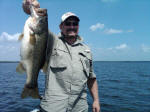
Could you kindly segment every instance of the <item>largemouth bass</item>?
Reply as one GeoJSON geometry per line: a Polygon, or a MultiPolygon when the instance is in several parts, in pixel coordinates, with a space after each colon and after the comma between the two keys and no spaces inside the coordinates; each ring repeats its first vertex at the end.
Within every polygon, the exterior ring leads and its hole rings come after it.
{"type": "Polygon", "coordinates": [[[30,97],[35,98],[40,98],[39,92],[38,90],[38,86],[37,79],[38,81],[38,76],[40,69],[44,66],[46,54],[47,41],[48,35],[48,29],[47,10],[45,9],[39,8],[39,10],[44,11],[45,11],[46,15],[45,16],[41,16],[37,15],[36,10],[35,12],[36,8],[32,5],[30,5],[30,9],[31,13],[30,17],[26,20],[23,33],[20,35],[19,40],[21,40],[21,47],[20,52],[21,60],[19,64],[16,69],[17,72],[21,73],[26,72],[27,76],[25,85],[21,95],[22,98],[30,97]]]}

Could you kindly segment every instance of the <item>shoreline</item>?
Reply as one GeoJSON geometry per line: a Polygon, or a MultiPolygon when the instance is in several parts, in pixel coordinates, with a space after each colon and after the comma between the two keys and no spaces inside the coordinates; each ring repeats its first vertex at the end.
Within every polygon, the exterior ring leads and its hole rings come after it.
{"type": "Polygon", "coordinates": [[[0,61],[0,63],[19,63],[19,61],[0,61]]]}
{"type": "MultiPolygon", "coordinates": [[[[92,61],[95,62],[150,62],[150,61],[92,61]]],[[[21,61],[0,61],[0,63],[19,63],[21,61]]]]}

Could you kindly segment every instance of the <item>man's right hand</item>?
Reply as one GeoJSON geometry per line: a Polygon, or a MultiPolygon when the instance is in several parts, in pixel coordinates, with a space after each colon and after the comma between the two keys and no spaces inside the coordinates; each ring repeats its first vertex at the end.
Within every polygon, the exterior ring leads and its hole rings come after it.
{"type": "Polygon", "coordinates": [[[23,0],[22,7],[25,13],[30,15],[30,10],[29,6],[32,4],[33,0],[23,0]]]}
{"type": "Polygon", "coordinates": [[[30,15],[31,14],[30,10],[30,6],[31,4],[36,8],[40,8],[40,5],[37,0],[23,0],[22,6],[25,13],[30,15]]]}
{"type": "Polygon", "coordinates": [[[47,10],[40,9],[40,5],[38,1],[36,0],[24,0],[22,6],[25,13],[30,15],[31,14],[30,9],[30,8],[31,3],[34,7],[36,12],[39,16],[46,16],[47,14],[47,10]]]}

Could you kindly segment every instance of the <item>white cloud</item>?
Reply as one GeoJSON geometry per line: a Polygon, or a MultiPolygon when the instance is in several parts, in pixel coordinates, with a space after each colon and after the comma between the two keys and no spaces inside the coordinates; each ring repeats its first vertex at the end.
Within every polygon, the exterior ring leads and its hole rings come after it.
{"type": "Polygon", "coordinates": [[[113,48],[106,48],[109,50],[113,50],[113,48]]]}
{"type": "Polygon", "coordinates": [[[0,52],[1,50],[0,57],[0,61],[14,61],[19,60],[20,56],[19,57],[20,52],[19,54],[20,50],[20,42],[17,42],[18,38],[20,34],[21,33],[18,33],[11,35],[6,32],[4,32],[0,34],[0,52]]]}
{"type": "Polygon", "coordinates": [[[141,46],[143,51],[146,52],[150,52],[150,46],[145,46],[147,45],[142,44],[142,46],[141,46]]]}
{"type": "Polygon", "coordinates": [[[127,45],[126,44],[122,44],[120,45],[115,47],[115,49],[117,49],[118,50],[127,48],[127,45]]]}
{"type": "Polygon", "coordinates": [[[104,24],[98,23],[96,24],[91,26],[90,29],[90,30],[94,31],[98,29],[103,29],[104,28],[104,24]]]}
{"type": "Polygon", "coordinates": [[[127,33],[131,33],[135,31],[132,29],[127,30],[117,29],[109,28],[105,27],[105,25],[101,23],[96,23],[98,24],[92,25],[90,26],[90,30],[93,31],[97,31],[95,30],[99,29],[103,30],[103,33],[111,35],[109,34],[116,34],[127,33]]]}
{"type": "Polygon", "coordinates": [[[17,41],[20,34],[21,33],[18,33],[11,35],[6,32],[3,32],[0,36],[0,41],[17,41]]]}
{"type": "Polygon", "coordinates": [[[120,50],[128,48],[127,44],[123,43],[125,44],[121,44],[115,47],[111,47],[106,49],[106,50],[116,52],[116,50],[120,50]]]}
{"type": "Polygon", "coordinates": [[[104,32],[104,33],[109,34],[116,34],[123,33],[123,30],[111,29],[113,28],[109,29],[106,29],[104,32]]]}
{"type": "Polygon", "coordinates": [[[3,42],[2,44],[1,42],[0,49],[1,53],[0,54],[0,61],[15,61],[20,59],[20,43],[18,42],[19,43],[15,42],[11,42],[7,43],[3,42]]]}
{"type": "MultiPolygon", "coordinates": [[[[117,46],[105,48],[96,48],[95,47],[96,51],[100,51],[103,52],[101,51],[108,52],[115,52],[116,53],[120,51],[121,50],[123,50],[129,48],[130,47],[126,44],[124,43],[122,44],[121,44],[117,46]]],[[[128,50],[129,50],[130,49],[128,49],[128,50]]]]}

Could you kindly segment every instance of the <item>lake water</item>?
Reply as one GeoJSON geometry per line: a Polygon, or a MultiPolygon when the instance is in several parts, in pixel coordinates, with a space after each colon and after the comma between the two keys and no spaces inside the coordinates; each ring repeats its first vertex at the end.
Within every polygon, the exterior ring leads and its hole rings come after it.
{"type": "MultiPolygon", "coordinates": [[[[98,85],[99,89],[99,93],[101,105],[101,112],[150,112],[150,62],[103,62],[99,61],[101,62],[94,62],[94,69],[97,76],[98,85]]],[[[17,74],[15,70],[17,63],[0,63],[0,112],[29,112],[34,109],[39,107],[40,102],[41,101],[30,98],[25,99],[21,99],[20,96],[22,90],[25,82],[26,76],[17,74]]],[[[44,76],[41,72],[39,75],[39,81],[38,79],[40,93],[42,94],[44,90],[44,76]]],[[[88,92],[88,102],[91,108],[92,100],[88,92]]]]}

